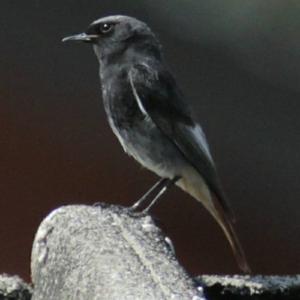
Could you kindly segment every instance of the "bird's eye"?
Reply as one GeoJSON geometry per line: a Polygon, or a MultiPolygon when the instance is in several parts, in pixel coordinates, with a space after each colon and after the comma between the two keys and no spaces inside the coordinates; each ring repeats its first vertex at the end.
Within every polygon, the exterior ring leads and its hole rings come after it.
{"type": "Polygon", "coordinates": [[[113,28],[113,24],[109,23],[103,23],[99,24],[99,25],[98,29],[101,34],[106,34],[110,32],[113,28]]]}

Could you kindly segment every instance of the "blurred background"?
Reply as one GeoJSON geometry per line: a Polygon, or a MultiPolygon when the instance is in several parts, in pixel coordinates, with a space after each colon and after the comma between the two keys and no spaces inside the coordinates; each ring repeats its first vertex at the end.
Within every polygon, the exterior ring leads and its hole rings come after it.
{"type": "MultiPolygon", "coordinates": [[[[58,206],[77,203],[90,204],[99,201],[130,206],[157,180],[156,176],[145,170],[125,154],[108,126],[102,104],[97,61],[88,45],[62,44],[60,40],[64,36],[83,31],[92,20],[110,14],[127,14],[146,21],[156,33],[164,46],[165,57],[206,133],[224,186],[238,219],[237,229],[251,266],[256,274],[293,274],[300,271],[300,230],[300,187],[299,183],[300,171],[300,50],[300,1],[263,1],[255,0],[233,1],[166,0],[162,1],[97,0],[32,1],[0,0],[0,245],[0,273],[19,274],[29,281],[31,245],[38,225],[49,212],[58,206]]],[[[238,271],[234,258],[222,232],[201,205],[175,187],[161,201],[151,212],[157,222],[174,242],[177,255],[184,267],[193,275],[203,273],[234,273],[238,271]]]]}

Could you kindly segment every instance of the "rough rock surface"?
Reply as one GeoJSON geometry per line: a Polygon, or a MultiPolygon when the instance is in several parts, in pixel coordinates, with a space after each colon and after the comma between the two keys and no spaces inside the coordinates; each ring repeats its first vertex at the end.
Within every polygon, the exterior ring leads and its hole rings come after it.
{"type": "Polygon", "coordinates": [[[44,299],[87,299],[91,300],[96,299],[181,299],[203,299],[194,282],[180,265],[176,259],[170,242],[154,224],[149,216],[131,213],[126,209],[114,206],[94,206],[74,205],[59,208],[51,213],[41,224],[36,235],[33,247],[31,268],[34,287],[33,300],[44,299]]]}
{"type": "Polygon", "coordinates": [[[237,275],[231,276],[209,275],[198,276],[196,280],[203,288],[207,299],[222,300],[261,300],[265,299],[272,300],[300,300],[300,275],[290,276],[243,276],[237,275]]]}
{"type": "Polygon", "coordinates": [[[0,277],[0,300],[27,300],[31,299],[32,290],[30,286],[17,276],[12,276],[5,274],[1,274],[0,277]]]}

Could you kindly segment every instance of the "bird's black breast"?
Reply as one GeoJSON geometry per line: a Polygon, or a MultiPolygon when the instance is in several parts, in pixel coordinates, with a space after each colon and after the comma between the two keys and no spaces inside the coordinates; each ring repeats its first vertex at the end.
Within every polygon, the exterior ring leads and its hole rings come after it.
{"type": "Polygon", "coordinates": [[[115,68],[108,71],[101,75],[103,101],[106,112],[109,119],[117,129],[131,129],[145,118],[145,117],[140,110],[132,92],[128,76],[128,72],[126,68],[123,69],[119,68],[115,68]]]}

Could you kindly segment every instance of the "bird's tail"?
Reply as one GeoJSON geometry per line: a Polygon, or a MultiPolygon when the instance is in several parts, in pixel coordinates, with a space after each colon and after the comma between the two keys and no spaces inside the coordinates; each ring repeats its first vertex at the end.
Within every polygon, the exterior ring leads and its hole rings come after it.
{"type": "Polygon", "coordinates": [[[235,256],[237,262],[240,268],[243,272],[248,274],[252,272],[249,266],[243,249],[237,235],[231,220],[224,212],[222,208],[219,205],[218,200],[214,200],[214,207],[215,205],[214,212],[210,211],[222,229],[224,233],[230,244],[235,256]]]}
{"type": "Polygon", "coordinates": [[[251,273],[251,270],[247,262],[245,254],[240,242],[235,231],[231,218],[223,208],[218,199],[213,196],[199,174],[197,172],[189,171],[180,181],[176,184],[188,193],[202,203],[215,219],[222,229],[226,237],[230,244],[235,256],[237,262],[241,270],[245,273],[251,273]]]}

